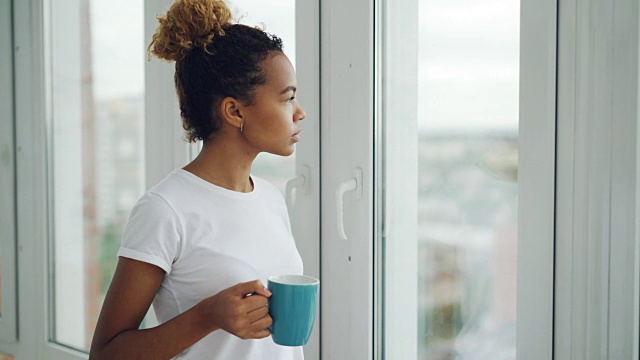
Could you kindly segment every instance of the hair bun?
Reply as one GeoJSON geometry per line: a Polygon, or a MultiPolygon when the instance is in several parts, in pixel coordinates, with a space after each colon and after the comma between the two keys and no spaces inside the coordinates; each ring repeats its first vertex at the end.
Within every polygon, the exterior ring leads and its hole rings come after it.
{"type": "Polygon", "coordinates": [[[226,4],[221,0],[177,0],[170,8],[165,16],[158,16],[159,25],[148,48],[148,53],[152,53],[159,58],[171,61],[181,60],[193,47],[199,47],[206,50],[206,46],[211,42],[214,37],[224,35],[223,26],[230,24],[232,15],[226,4]]]}

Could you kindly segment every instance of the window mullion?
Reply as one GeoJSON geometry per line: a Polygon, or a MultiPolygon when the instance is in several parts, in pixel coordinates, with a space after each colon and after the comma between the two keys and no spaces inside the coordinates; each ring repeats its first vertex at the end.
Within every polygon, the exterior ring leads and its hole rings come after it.
{"type": "Polygon", "coordinates": [[[521,4],[520,65],[520,86],[518,180],[518,229],[517,312],[516,346],[519,359],[551,359],[553,339],[554,235],[555,190],[556,66],[557,1],[522,0],[521,4]]]}
{"type": "Polygon", "coordinates": [[[373,87],[374,69],[373,2],[362,0],[347,1],[331,0],[321,2],[321,83],[322,115],[321,144],[322,152],[321,231],[322,237],[321,254],[323,287],[322,310],[322,353],[324,359],[371,359],[373,351],[373,181],[373,87]],[[341,238],[343,229],[347,239],[341,238]],[[353,184],[355,189],[349,192],[353,184]],[[338,214],[343,214],[342,220],[338,214]]]}
{"type": "Polygon", "coordinates": [[[16,302],[16,252],[15,246],[16,242],[15,191],[15,178],[14,113],[13,54],[12,23],[12,10],[11,1],[0,2],[0,118],[5,120],[0,123],[0,200],[0,234],[3,234],[0,246],[0,273],[2,284],[0,291],[1,300],[0,317],[0,341],[11,343],[17,341],[16,302]]]}
{"type": "MultiPolygon", "coordinates": [[[[298,249],[303,260],[305,274],[322,280],[320,272],[320,189],[321,185],[320,170],[320,120],[320,12],[320,1],[299,1],[295,3],[296,9],[295,19],[296,27],[295,31],[296,39],[296,70],[299,88],[298,98],[305,110],[306,117],[302,124],[304,140],[296,145],[296,174],[300,175],[307,171],[307,182],[304,186],[305,192],[300,187],[296,191],[295,212],[291,217],[292,226],[298,249]]],[[[320,334],[322,325],[319,314],[309,342],[305,347],[305,359],[314,360],[320,360],[320,334]]]]}

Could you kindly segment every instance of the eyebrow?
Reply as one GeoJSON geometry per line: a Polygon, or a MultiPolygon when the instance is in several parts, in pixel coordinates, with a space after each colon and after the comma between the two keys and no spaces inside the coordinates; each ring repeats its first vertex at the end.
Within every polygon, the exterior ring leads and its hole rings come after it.
{"type": "Polygon", "coordinates": [[[280,94],[284,94],[290,91],[293,91],[295,93],[297,90],[298,89],[294,86],[289,86],[287,87],[280,92],[280,94]]]}

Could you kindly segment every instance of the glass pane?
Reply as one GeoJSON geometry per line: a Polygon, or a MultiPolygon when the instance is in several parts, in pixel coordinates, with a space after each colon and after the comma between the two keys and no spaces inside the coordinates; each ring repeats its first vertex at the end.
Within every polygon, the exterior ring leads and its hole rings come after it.
{"type": "Polygon", "coordinates": [[[116,254],[123,228],[134,203],[144,192],[144,68],[145,50],[143,27],[143,0],[50,0],[51,128],[50,132],[51,194],[53,216],[51,265],[53,286],[51,303],[53,340],[64,345],[86,351],[89,347],[101,305],[117,262],[116,254]]]}
{"type": "MultiPolygon", "coordinates": [[[[417,335],[418,359],[438,360],[451,359],[516,359],[516,311],[518,147],[519,65],[519,0],[418,0],[418,48],[417,93],[418,132],[417,150],[418,172],[417,229],[418,279],[417,304],[418,324],[417,335]]],[[[386,87],[383,92],[401,97],[403,89],[386,87]]],[[[384,121],[414,121],[399,118],[387,113],[384,121]]],[[[388,52],[382,58],[397,58],[401,55],[388,52]]],[[[387,6],[401,6],[400,2],[387,2],[387,6]]],[[[403,175],[387,173],[385,177],[398,177],[403,175]]],[[[384,218],[393,222],[393,215],[384,218]]]]}
{"type": "Polygon", "coordinates": [[[471,0],[460,2],[444,0],[420,0],[419,23],[419,157],[418,247],[419,259],[419,358],[424,359],[515,359],[517,215],[518,107],[519,35],[519,2],[515,0],[471,0]]]}
{"type": "MultiPolygon", "coordinates": [[[[240,19],[241,23],[253,26],[259,26],[267,31],[281,38],[283,42],[283,49],[295,68],[295,39],[295,0],[276,0],[272,1],[256,0],[235,0],[226,2],[236,17],[240,19]]],[[[261,153],[253,163],[252,173],[270,182],[279,188],[284,195],[286,182],[295,177],[295,152],[292,156],[284,157],[266,153],[261,153]]]]}

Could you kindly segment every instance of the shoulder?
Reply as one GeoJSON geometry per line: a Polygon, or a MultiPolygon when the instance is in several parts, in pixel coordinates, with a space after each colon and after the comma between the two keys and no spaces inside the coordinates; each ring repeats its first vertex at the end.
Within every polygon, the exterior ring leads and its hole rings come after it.
{"type": "Polygon", "coordinates": [[[165,177],[165,178],[142,195],[133,208],[131,214],[131,218],[140,215],[147,217],[156,217],[158,220],[177,217],[176,206],[176,201],[187,197],[191,187],[187,186],[180,177],[178,171],[173,171],[165,177]]]}
{"type": "Polygon", "coordinates": [[[176,194],[187,191],[193,188],[190,183],[191,181],[188,176],[185,176],[185,171],[181,169],[175,169],[159,182],[150,189],[149,189],[148,193],[152,193],[157,195],[163,198],[167,199],[176,194]]]}
{"type": "Polygon", "coordinates": [[[137,223],[141,222],[150,223],[155,223],[164,221],[177,219],[177,215],[174,209],[163,196],[153,191],[148,191],[139,199],[132,209],[129,220],[130,223],[137,223]]]}
{"type": "Polygon", "coordinates": [[[144,197],[156,198],[156,201],[164,201],[166,205],[172,208],[179,214],[185,209],[191,208],[192,204],[197,203],[206,195],[210,195],[206,188],[205,188],[194,179],[195,176],[182,169],[176,169],[168,174],[165,178],[148,190],[144,197]]]}

